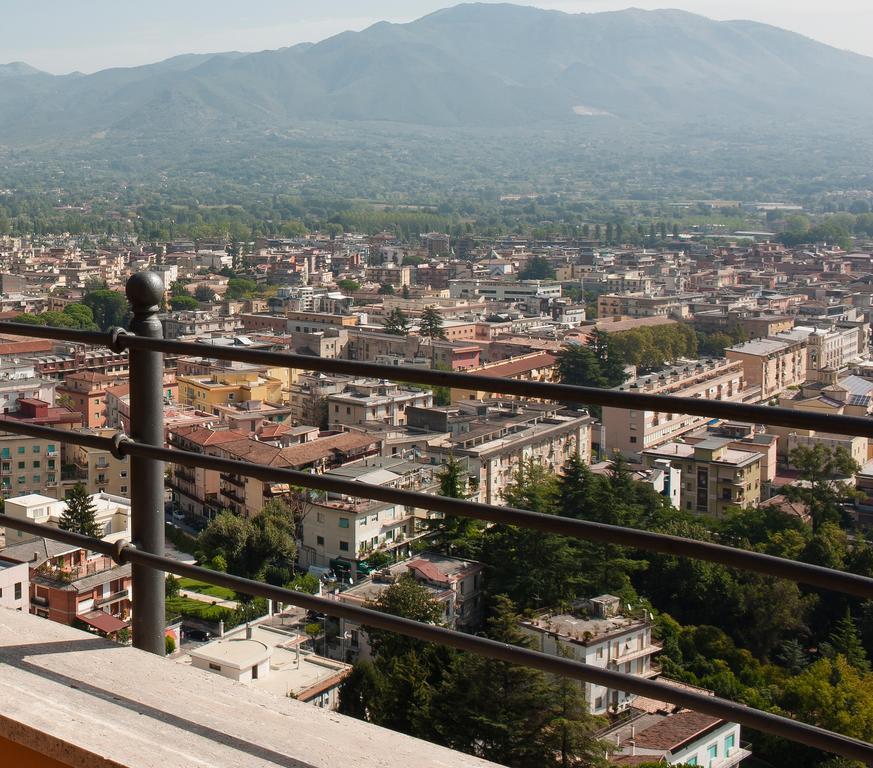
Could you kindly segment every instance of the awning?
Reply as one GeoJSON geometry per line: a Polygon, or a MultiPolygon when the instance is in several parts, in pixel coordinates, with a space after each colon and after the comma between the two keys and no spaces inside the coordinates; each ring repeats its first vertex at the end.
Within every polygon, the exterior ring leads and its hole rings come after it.
{"type": "Polygon", "coordinates": [[[104,634],[111,634],[127,627],[129,623],[100,610],[93,610],[76,617],[104,634]]]}

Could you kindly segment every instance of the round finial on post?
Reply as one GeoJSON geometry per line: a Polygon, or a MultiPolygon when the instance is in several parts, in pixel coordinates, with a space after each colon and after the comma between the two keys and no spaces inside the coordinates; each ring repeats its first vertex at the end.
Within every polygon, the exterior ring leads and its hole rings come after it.
{"type": "Polygon", "coordinates": [[[159,311],[161,302],[165,289],[163,280],[158,274],[153,272],[144,271],[131,275],[126,284],[126,294],[135,314],[153,313],[159,311]]]}

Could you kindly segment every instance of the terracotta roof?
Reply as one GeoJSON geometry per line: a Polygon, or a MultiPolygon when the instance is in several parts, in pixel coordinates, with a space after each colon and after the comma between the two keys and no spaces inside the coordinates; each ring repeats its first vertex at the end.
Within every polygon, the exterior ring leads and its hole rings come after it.
{"type": "Polygon", "coordinates": [[[116,632],[127,627],[129,623],[113,616],[101,610],[95,610],[87,613],[78,615],[77,618],[92,626],[102,632],[108,634],[116,632]]]}
{"type": "Polygon", "coordinates": [[[70,372],[65,375],[65,379],[72,379],[94,383],[104,383],[113,381],[112,377],[93,371],[81,371],[77,372],[70,372]]]}
{"type": "Polygon", "coordinates": [[[811,519],[808,505],[801,502],[788,500],[787,496],[780,494],[760,503],[760,507],[773,507],[786,514],[808,522],[811,519]]]}
{"type": "Polygon", "coordinates": [[[632,766],[633,765],[640,765],[666,762],[663,757],[654,755],[616,755],[609,758],[611,764],[632,766]]]}
{"type": "Polygon", "coordinates": [[[41,353],[50,352],[54,349],[52,342],[47,340],[21,338],[21,340],[13,340],[13,337],[0,337],[0,356],[13,355],[18,355],[30,353],[41,353]]]}
{"type": "Polygon", "coordinates": [[[545,352],[515,360],[511,360],[500,364],[468,371],[466,372],[474,375],[502,377],[506,378],[514,376],[540,368],[552,366],[558,360],[555,356],[545,352]]]}
{"type": "Polygon", "coordinates": [[[119,384],[106,388],[106,393],[111,394],[116,397],[119,398],[123,397],[129,394],[130,390],[130,385],[128,381],[127,383],[119,384]]]}
{"type": "Polygon", "coordinates": [[[691,711],[685,711],[665,718],[654,725],[636,734],[634,741],[638,748],[649,749],[658,749],[672,751],[694,738],[704,733],[723,721],[713,716],[691,711]]]}
{"type": "Polygon", "coordinates": [[[224,445],[222,449],[238,458],[269,466],[292,467],[300,467],[336,454],[344,454],[365,449],[378,441],[373,436],[347,432],[320,438],[313,441],[280,449],[273,446],[248,439],[224,445]]]}
{"type": "Polygon", "coordinates": [[[224,444],[249,439],[244,433],[232,430],[213,430],[201,427],[194,427],[189,430],[178,430],[178,434],[187,440],[195,444],[203,446],[224,444]]]}
{"type": "Polygon", "coordinates": [[[434,564],[422,559],[417,559],[407,563],[407,568],[417,571],[430,581],[438,583],[449,583],[447,576],[434,564]]]}
{"type": "Polygon", "coordinates": [[[260,438],[269,438],[281,435],[286,434],[290,431],[289,427],[284,424],[277,424],[269,423],[260,427],[257,431],[260,438]]]}

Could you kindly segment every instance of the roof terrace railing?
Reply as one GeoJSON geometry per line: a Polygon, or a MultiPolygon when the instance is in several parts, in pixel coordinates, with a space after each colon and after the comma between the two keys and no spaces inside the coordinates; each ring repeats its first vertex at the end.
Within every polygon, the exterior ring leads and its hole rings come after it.
{"type": "Polygon", "coordinates": [[[869,599],[873,597],[873,579],[853,574],[708,542],[380,486],[286,469],[269,467],[163,447],[162,353],[200,356],[330,373],[400,379],[408,382],[547,399],[571,403],[715,417],[873,437],[873,420],[856,417],[834,417],[779,408],[534,382],[313,357],[286,353],[222,347],[161,339],[158,314],[163,285],[157,274],[141,273],[128,280],[127,293],[135,313],[130,332],[117,329],[104,333],[0,322],[0,332],[107,346],[115,351],[129,350],[131,375],[131,433],[104,437],[46,427],[4,417],[0,423],[2,431],[109,450],[118,458],[131,457],[132,543],[108,542],[14,518],[4,518],[5,526],[109,555],[119,563],[131,562],[136,605],[133,614],[133,642],[137,648],[164,654],[164,572],[190,577],[243,593],[295,605],[378,628],[583,681],[669,702],[872,765],[873,744],[717,697],[531,650],[183,563],[164,556],[163,463],[168,462],[377,500],[493,522],[510,524],[582,539],[709,561],[869,599]]]}

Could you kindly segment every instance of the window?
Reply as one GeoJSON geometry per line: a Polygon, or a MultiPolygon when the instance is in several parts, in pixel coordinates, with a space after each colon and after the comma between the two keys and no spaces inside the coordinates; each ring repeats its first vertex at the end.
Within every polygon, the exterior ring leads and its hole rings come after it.
{"type": "Polygon", "coordinates": [[[19,461],[18,464],[18,469],[21,470],[22,470],[26,468],[26,462],[22,461],[19,461]]]}
{"type": "Polygon", "coordinates": [[[325,541],[323,536],[317,536],[317,545],[319,546],[323,546],[325,545],[325,541]]]}
{"type": "Polygon", "coordinates": [[[19,455],[23,454],[26,452],[26,448],[23,446],[19,446],[17,451],[19,455]]]}
{"type": "Polygon", "coordinates": [[[26,482],[26,478],[23,476],[19,476],[17,479],[18,484],[23,484],[26,482]]]}
{"type": "Polygon", "coordinates": [[[317,522],[320,523],[324,523],[325,521],[325,517],[324,513],[319,511],[318,513],[317,511],[317,522]]]}
{"type": "Polygon", "coordinates": [[[22,598],[22,584],[23,583],[19,582],[14,585],[14,599],[19,600],[22,598]]]}
{"type": "Polygon", "coordinates": [[[595,709],[597,710],[602,708],[603,706],[603,698],[602,696],[598,696],[595,700],[595,709]]]}
{"type": "Polygon", "coordinates": [[[363,515],[358,521],[359,526],[366,526],[367,522],[367,517],[363,515]]]}
{"type": "Polygon", "coordinates": [[[254,665],[251,670],[251,677],[253,680],[258,679],[258,669],[257,665],[254,665]]]}
{"type": "Polygon", "coordinates": [[[33,445],[32,448],[32,453],[36,454],[40,453],[40,446],[38,445],[33,445]]]}
{"type": "Polygon", "coordinates": [[[698,765],[698,762],[696,756],[695,756],[685,760],[685,764],[688,765],[694,766],[698,765]]]}
{"type": "Polygon", "coordinates": [[[348,552],[349,550],[349,542],[347,541],[340,541],[339,543],[339,547],[340,551],[348,552]]]}
{"type": "Polygon", "coordinates": [[[48,468],[50,469],[54,469],[55,467],[55,460],[53,459],[49,459],[47,463],[48,468]]]}
{"type": "Polygon", "coordinates": [[[128,474],[127,470],[121,470],[120,473],[120,478],[122,479],[126,479],[128,475],[128,474]]]}
{"type": "Polygon", "coordinates": [[[41,482],[41,476],[39,475],[34,475],[33,478],[33,482],[36,484],[40,484],[41,482]]]}
{"type": "Polygon", "coordinates": [[[122,494],[126,494],[128,491],[128,486],[124,485],[119,487],[121,488],[119,489],[122,494]]]}
{"type": "Polygon", "coordinates": [[[726,736],[724,745],[725,749],[725,755],[729,756],[730,752],[735,746],[735,734],[731,734],[726,736]]]}
{"type": "Polygon", "coordinates": [[[711,766],[713,760],[714,762],[718,755],[718,748],[717,744],[713,744],[707,748],[707,758],[711,766]]]}
{"type": "Polygon", "coordinates": [[[33,470],[34,469],[39,469],[40,467],[40,461],[38,460],[34,460],[32,463],[33,470]]]}
{"type": "Polygon", "coordinates": [[[631,437],[630,435],[630,443],[634,444],[637,443],[637,437],[632,435],[631,437]]]}
{"type": "Polygon", "coordinates": [[[348,529],[350,525],[350,522],[348,518],[339,518],[339,527],[341,528],[348,529]]]}

